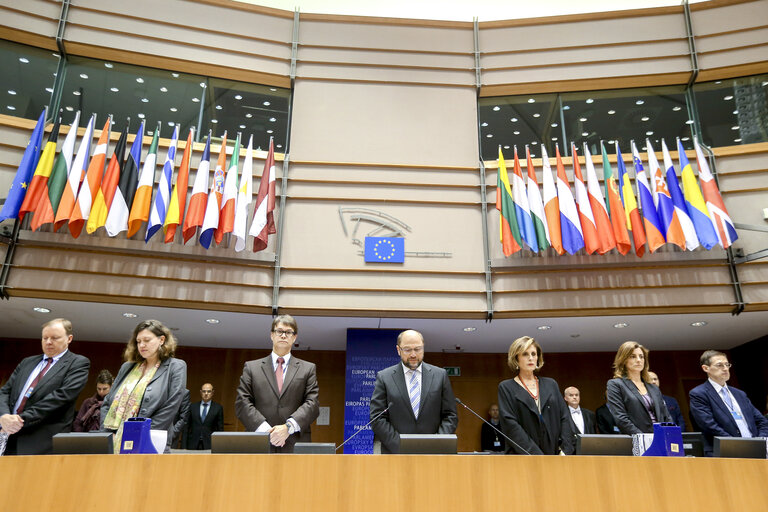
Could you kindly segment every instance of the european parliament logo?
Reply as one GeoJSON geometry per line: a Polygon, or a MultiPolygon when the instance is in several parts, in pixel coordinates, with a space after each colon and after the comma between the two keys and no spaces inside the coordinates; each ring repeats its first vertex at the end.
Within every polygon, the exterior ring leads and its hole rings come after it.
{"type": "Polygon", "coordinates": [[[404,247],[404,238],[400,237],[365,237],[364,250],[364,262],[403,263],[405,254],[404,247]]]}

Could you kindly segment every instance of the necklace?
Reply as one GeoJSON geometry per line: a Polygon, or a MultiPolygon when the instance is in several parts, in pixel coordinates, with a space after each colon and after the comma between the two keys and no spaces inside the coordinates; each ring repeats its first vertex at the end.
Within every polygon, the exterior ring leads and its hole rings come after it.
{"type": "Polygon", "coordinates": [[[535,384],[536,382],[536,394],[532,393],[530,389],[528,388],[523,379],[518,376],[518,378],[520,382],[526,390],[530,396],[534,399],[534,401],[538,400],[539,396],[539,389],[538,378],[534,376],[535,384]]]}

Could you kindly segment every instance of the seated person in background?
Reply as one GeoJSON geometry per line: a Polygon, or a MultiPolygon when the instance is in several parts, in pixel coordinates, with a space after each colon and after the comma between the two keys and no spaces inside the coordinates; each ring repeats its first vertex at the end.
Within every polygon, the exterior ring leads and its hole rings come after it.
{"type": "Polygon", "coordinates": [[[114,378],[108,369],[104,369],[99,372],[96,382],[96,391],[95,395],[86,399],[83,403],[74,421],[73,428],[73,432],[83,432],[98,431],[100,428],[100,409],[103,403],[104,398],[110,391],[114,378]]]}
{"type": "MultiPolygon", "coordinates": [[[[674,423],[680,427],[682,431],[686,431],[686,424],[679,404],[674,397],[663,395],[663,399],[671,416],[674,423]]],[[[660,388],[660,380],[655,372],[650,371],[648,372],[650,383],[660,388]]]]}
{"type": "Polygon", "coordinates": [[[744,392],[726,384],[730,377],[730,364],[725,353],[707,349],[700,358],[701,367],[708,377],[707,381],[691,390],[689,395],[691,418],[701,431],[704,437],[704,451],[707,456],[712,456],[714,436],[729,437],[768,437],[768,420],[754,406],[744,392]]]}
{"type": "MultiPolygon", "coordinates": [[[[481,451],[502,452],[505,450],[505,446],[503,437],[489,425],[483,423],[481,427],[481,451]]],[[[489,422],[498,429],[500,430],[499,409],[497,404],[492,404],[489,409],[488,413],[490,418],[489,422]]]]}
{"type": "Polygon", "coordinates": [[[597,420],[597,429],[599,434],[621,434],[616,424],[613,416],[607,403],[606,403],[596,409],[595,413],[597,420]]]}
{"type": "Polygon", "coordinates": [[[574,435],[579,434],[596,434],[596,422],[595,413],[587,409],[580,407],[580,391],[575,387],[571,386],[564,390],[564,397],[565,401],[568,405],[568,410],[572,425],[574,435]]]}
{"type": "Polygon", "coordinates": [[[614,378],[608,381],[606,390],[607,400],[610,410],[621,433],[629,435],[644,433],[653,433],[653,423],[664,422],[670,422],[671,418],[659,388],[650,383],[648,375],[648,350],[637,342],[627,341],[622,344],[616,354],[613,366],[614,370],[614,378]]]}

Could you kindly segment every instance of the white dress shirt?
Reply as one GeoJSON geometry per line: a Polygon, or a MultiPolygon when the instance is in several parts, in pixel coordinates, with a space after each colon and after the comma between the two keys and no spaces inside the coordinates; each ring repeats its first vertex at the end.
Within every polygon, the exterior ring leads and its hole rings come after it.
{"type": "Polygon", "coordinates": [[[575,424],[580,434],[584,434],[585,427],[584,422],[584,418],[580,407],[574,408],[569,405],[568,407],[571,414],[571,417],[575,424]]]}

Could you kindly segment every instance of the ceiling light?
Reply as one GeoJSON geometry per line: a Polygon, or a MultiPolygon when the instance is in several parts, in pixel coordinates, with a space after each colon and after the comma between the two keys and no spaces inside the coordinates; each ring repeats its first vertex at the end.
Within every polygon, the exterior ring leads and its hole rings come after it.
{"type": "Polygon", "coordinates": [[[636,105],[642,105],[646,102],[643,100],[638,100],[634,103],[636,103],[636,105]]]}
{"type": "Polygon", "coordinates": [[[585,137],[586,137],[590,134],[587,132],[582,132],[582,136],[585,137]]]}
{"type": "Polygon", "coordinates": [[[272,104],[268,101],[264,101],[263,104],[265,106],[269,106],[272,104]]]}
{"type": "Polygon", "coordinates": [[[240,130],[241,129],[245,129],[246,127],[246,125],[239,125],[240,130]]]}
{"type": "Polygon", "coordinates": [[[138,315],[134,313],[128,312],[126,312],[122,314],[123,317],[128,318],[136,318],[138,315]]]}
{"type": "Polygon", "coordinates": [[[170,120],[167,124],[169,125],[167,126],[174,127],[175,125],[175,123],[171,121],[170,120]]]}
{"type": "Polygon", "coordinates": [[[49,313],[52,311],[48,308],[42,307],[35,307],[32,309],[36,312],[41,313],[49,313]]]}
{"type": "Polygon", "coordinates": [[[19,60],[22,63],[29,63],[29,59],[28,59],[25,57],[20,57],[19,60]]]}
{"type": "Polygon", "coordinates": [[[551,140],[553,141],[557,141],[558,139],[558,137],[552,137],[551,140]]]}
{"type": "Polygon", "coordinates": [[[220,105],[216,105],[216,110],[221,110],[224,108],[220,105]]]}
{"type": "Polygon", "coordinates": [[[518,121],[518,119],[514,117],[510,119],[511,123],[512,121],[513,123],[518,121]]]}
{"type": "Polygon", "coordinates": [[[239,95],[235,95],[234,98],[237,100],[241,100],[242,98],[242,96],[238,94],[239,95]]]}
{"type": "Polygon", "coordinates": [[[694,124],[694,121],[692,120],[688,120],[684,123],[690,125],[694,124]]]}
{"type": "Polygon", "coordinates": [[[87,74],[83,73],[79,74],[80,78],[84,79],[88,79],[90,77],[87,74]]]}
{"type": "Polygon", "coordinates": [[[738,139],[734,139],[734,142],[738,143],[742,142],[742,139],[740,138],[736,138],[738,139]]]}
{"type": "Polygon", "coordinates": [[[509,148],[510,150],[510,146],[508,145],[504,145],[503,148],[508,150],[509,148]]]}
{"type": "Polygon", "coordinates": [[[521,133],[518,131],[514,131],[513,133],[514,135],[518,135],[521,133]]]}
{"type": "Polygon", "coordinates": [[[739,130],[739,126],[738,125],[736,126],[732,126],[731,129],[734,130],[739,130]]]}
{"type": "Polygon", "coordinates": [[[487,127],[488,125],[488,123],[487,122],[483,122],[482,124],[481,122],[481,127],[487,127]]]}
{"type": "Polygon", "coordinates": [[[51,93],[53,93],[53,88],[47,87],[49,88],[44,89],[48,92],[51,93]]]}
{"type": "Polygon", "coordinates": [[[115,66],[112,63],[106,62],[105,61],[104,65],[106,68],[111,69],[115,66]]]}
{"type": "Polygon", "coordinates": [[[535,103],[535,99],[533,98],[529,98],[528,101],[528,103],[535,103]]]}
{"type": "Polygon", "coordinates": [[[683,108],[679,106],[674,106],[672,110],[675,111],[679,111],[683,108]]]}
{"type": "Polygon", "coordinates": [[[551,328],[551,326],[547,325],[540,325],[542,326],[538,326],[537,329],[542,331],[546,330],[550,330],[551,328]]]}
{"type": "Polygon", "coordinates": [[[275,88],[269,88],[271,89],[269,90],[274,92],[278,90],[275,88]]]}
{"type": "Polygon", "coordinates": [[[218,123],[218,120],[214,119],[213,120],[212,118],[211,123],[216,124],[218,123]]]}
{"type": "Polygon", "coordinates": [[[179,77],[179,73],[177,73],[173,72],[172,74],[171,72],[172,77],[177,78],[179,77]]]}
{"type": "Polygon", "coordinates": [[[702,327],[707,325],[707,322],[705,321],[698,321],[691,323],[691,326],[696,327],[702,327]]]}
{"type": "Polygon", "coordinates": [[[220,320],[214,318],[211,318],[204,320],[209,324],[215,325],[220,323],[220,320]]]}
{"type": "Polygon", "coordinates": [[[276,122],[276,118],[273,117],[268,120],[271,122],[276,122]]]}
{"type": "Polygon", "coordinates": [[[467,332],[474,332],[478,329],[475,327],[466,327],[462,329],[464,330],[462,331],[467,332]]]}
{"type": "Polygon", "coordinates": [[[617,112],[614,110],[609,110],[607,113],[610,115],[613,115],[617,112]]]}
{"type": "Polygon", "coordinates": [[[80,96],[81,94],[82,93],[78,90],[74,90],[76,91],[73,91],[73,95],[80,96]]]}
{"type": "Polygon", "coordinates": [[[682,136],[681,141],[689,141],[690,139],[690,138],[686,136],[687,137],[683,137],[682,136]]]}
{"type": "Polygon", "coordinates": [[[490,133],[485,136],[488,138],[492,138],[493,136],[493,134],[490,134],[490,133]]]}
{"type": "Polygon", "coordinates": [[[278,149],[282,148],[282,145],[281,144],[277,144],[276,146],[278,149]]]}
{"type": "Polygon", "coordinates": [[[649,120],[649,117],[645,116],[641,118],[641,122],[642,121],[644,122],[649,120]]]}
{"type": "Polygon", "coordinates": [[[587,118],[583,117],[579,118],[579,121],[582,122],[586,122],[587,120],[587,118]]]}
{"type": "Polygon", "coordinates": [[[66,110],[70,112],[74,110],[73,107],[69,106],[65,107],[65,111],[66,110]]]}
{"type": "Polygon", "coordinates": [[[119,89],[116,87],[112,87],[110,90],[110,91],[115,92],[119,92],[119,89]]]}
{"type": "Polygon", "coordinates": [[[136,82],[142,84],[140,83],[144,83],[144,79],[140,77],[138,77],[137,79],[136,77],[136,82]]]}
{"type": "Polygon", "coordinates": [[[164,93],[168,91],[169,90],[165,87],[161,87],[160,90],[160,91],[164,93]]]}
{"type": "Polygon", "coordinates": [[[615,143],[615,141],[613,140],[608,140],[608,144],[611,145],[615,143]]]}
{"type": "Polygon", "coordinates": [[[539,113],[535,113],[534,112],[533,117],[536,118],[540,117],[540,114],[539,113]]]}
{"type": "Polygon", "coordinates": [[[558,123],[553,123],[552,122],[551,127],[553,127],[553,128],[558,126],[558,123]]]}
{"type": "Polygon", "coordinates": [[[586,101],[587,104],[590,104],[594,102],[594,99],[590,98],[589,97],[586,101]]]}
{"type": "Polygon", "coordinates": [[[11,95],[15,95],[17,94],[16,91],[12,90],[8,90],[8,94],[11,95]]]}
{"type": "Polygon", "coordinates": [[[500,109],[500,107],[498,106],[494,106],[492,110],[495,111],[499,111],[500,109]]]}
{"type": "Polygon", "coordinates": [[[16,107],[11,105],[9,105],[8,104],[7,109],[12,111],[16,110],[16,107]]]}
{"type": "Polygon", "coordinates": [[[171,107],[169,110],[172,112],[177,112],[178,110],[179,109],[175,107],[171,107]]]}
{"type": "Polygon", "coordinates": [[[721,81],[716,81],[713,83],[717,84],[721,84],[723,82],[721,81]]]}
{"type": "Polygon", "coordinates": [[[251,113],[249,113],[244,116],[247,118],[251,118],[253,117],[251,113]]]}
{"type": "Polygon", "coordinates": [[[739,111],[737,110],[735,110],[731,113],[733,113],[733,115],[738,115],[739,111]]]}
{"type": "Polygon", "coordinates": [[[733,99],[733,96],[732,95],[728,95],[723,98],[725,101],[729,101],[733,99]]]}
{"type": "Polygon", "coordinates": [[[628,327],[629,324],[624,322],[620,322],[615,324],[614,323],[613,327],[619,329],[628,327]]]}
{"type": "Polygon", "coordinates": [[[192,98],[192,101],[195,102],[200,102],[200,99],[198,98],[192,98]]]}
{"type": "Polygon", "coordinates": [[[535,159],[536,155],[535,153],[531,153],[530,155],[533,159],[534,157],[535,159]]]}
{"type": "Polygon", "coordinates": [[[271,130],[267,130],[266,133],[268,134],[272,134],[274,131],[270,129],[271,130]]]}
{"type": "Polygon", "coordinates": [[[649,136],[653,135],[654,132],[652,131],[648,131],[647,130],[646,135],[649,136]]]}
{"type": "Polygon", "coordinates": [[[144,119],[145,118],[145,114],[141,113],[137,114],[137,117],[141,119],[144,119]]]}
{"type": "Polygon", "coordinates": [[[149,101],[149,99],[147,98],[143,98],[142,97],[141,102],[146,103],[150,102],[149,101]]]}

